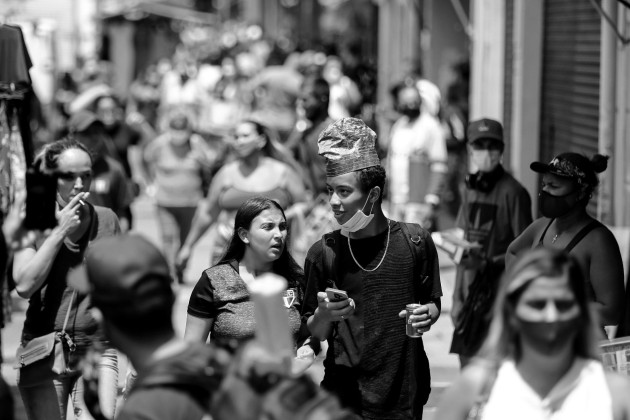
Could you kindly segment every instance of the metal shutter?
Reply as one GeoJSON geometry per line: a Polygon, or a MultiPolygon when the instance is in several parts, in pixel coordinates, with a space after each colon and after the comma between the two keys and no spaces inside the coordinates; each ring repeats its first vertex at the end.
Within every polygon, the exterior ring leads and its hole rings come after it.
{"type": "MultiPolygon", "coordinates": [[[[598,152],[600,53],[601,20],[599,15],[590,2],[586,0],[545,0],[544,19],[543,58],[541,108],[541,131],[540,158],[546,162],[559,153],[568,151],[582,153],[589,157],[598,152]]],[[[596,214],[597,204],[597,196],[590,201],[587,211],[592,214],[596,214]]]]}
{"type": "MultiPolygon", "coordinates": [[[[514,49],[514,0],[506,0],[505,17],[505,43],[504,66],[505,70],[504,79],[504,92],[503,119],[505,147],[504,156],[510,156],[511,150],[512,103],[513,99],[514,49]]],[[[509,163],[510,159],[505,159],[503,165],[509,169],[509,163]]]]}
{"type": "Polygon", "coordinates": [[[546,0],[544,8],[543,68],[541,112],[541,159],[547,161],[560,152],[572,151],[586,154],[590,156],[598,151],[599,97],[600,59],[600,40],[601,24],[600,17],[588,0],[546,0]]]}

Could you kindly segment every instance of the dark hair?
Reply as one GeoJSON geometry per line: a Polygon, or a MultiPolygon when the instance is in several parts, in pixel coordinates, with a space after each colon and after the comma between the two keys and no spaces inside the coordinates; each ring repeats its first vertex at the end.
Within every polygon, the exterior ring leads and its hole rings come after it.
{"type": "Polygon", "coordinates": [[[381,165],[377,165],[363,169],[358,171],[360,185],[361,185],[362,192],[366,193],[370,191],[373,187],[380,187],[381,191],[380,195],[379,200],[382,200],[383,195],[386,181],[386,171],[381,165]]]}
{"type": "Polygon", "coordinates": [[[569,286],[580,309],[581,322],[574,341],[574,354],[582,357],[595,359],[599,358],[595,345],[597,340],[597,329],[594,315],[591,311],[584,274],[576,258],[563,250],[557,250],[546,248],[536,248],[525,251],[503,276],[495,302],[493,318],[487,338],[480,352],[484,356],[491,359],[500,360],[510,357],[518,359],[520,355],[520,345],[518,332],[513,321],[515,317],[516,308],[523,293],[531,284],[535,280],[542,277],[554,278],[567,275],[569,286]]]}
{"type": "MultiPolygon", "coordinates": [[[[237,234],[241,228],[249,230],[253,219],[265,210],[276,208],[280,211],[284,219],[287,220],[283,209],[276,201],[265,197],[254,197],[244,202],[239,208],[235,216],[233,234],[225,254],[221,259],[218,264],[228,263],[234,260],[240,261],[243,257],[245,252],[245,244],[237,234]]],[[[287,240],[283,251],[279,258],[273,262],[272,272],[285,278],[288,282],[290,287],[295,287],[302,282],[304,273],[301,268],[290,254],[288,250],[290,242],[290,231],[287,236],[287,240]]]]}
{"type": "Polygon", "coordinates": [[[322,103],[328,103],[330,95],[330,86],[328,82],[323,78],[318,76],[314,77],[308,77],[303,81],[301,90],[304,91],[311,89],[316,97],[321,100],[322,103]]]}
{"type": "Polygon", "coordinates": [[[35,157],[34,162],[34,166],[40,170],[47,172],[58,170],[58,158],[65,151],[73,149],[78,149],[83,151],[89,155],[91,163],[93,163],[93,158],[90,152],[82,143],[70,138],[64,138],[51,143],[50,143],[42,147],[35,157]]]}
{"type": "Polygon", "coordinates": [[[599,154],[595,154],[589,161],[589,166],[591,170],[586,172],[586,181],[588,185],[587,190],[588,193],[592,193],[599,184],[599,179],[596,174],[604,172],[607,168],[609,156],[599,154]]]}
{"type": "Polygon", "coordinates": [[[172,295],[169,305],[162,301],[158,304],[153,304],[140,310],[134,309],[132,304],[130,308],[116,308],[112,310],[105,308],[100,309],[103,313],[106,323],[110,323],[116,328],[125,334],[139,338],[148,338],[163,334],[173,332],[172,316],[173,304],[176,298],[172,295]]]}
{"type": "Polygon", "coordinates": [[[95,99],[94,104],[94,110],[97,110],[99,105],[102,100],[107,99],[111,99],[114,103],[116,108],[123,109],[124,107],[123,103],[122,102],[118,97],[113,95],[106,94],[100,96],[95,99]]]}
{"type": "Polygon", "coordinates": [[[289,165],[292,169],[298,173],[300,173],[301,169],[300,165],[296,162],[288,148],[287,148],[277,140],[277,134],[261,123],[254,119],[244,119],[238,124],[252,124],[254,127],[257,134],[265,137],[266,142],[261,152],[266,156],[289,165]]]}

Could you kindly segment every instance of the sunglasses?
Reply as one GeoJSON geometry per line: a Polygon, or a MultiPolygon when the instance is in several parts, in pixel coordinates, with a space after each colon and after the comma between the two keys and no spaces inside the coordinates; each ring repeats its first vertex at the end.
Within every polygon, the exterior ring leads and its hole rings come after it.
{"type": "Polygon", "coordinates": [[[90,172],[61,172],[56,174],[58,178],[64,181],[73,181],[80,177],[82,181],[84,181],[92,178],[92,173],[90,172]]]}

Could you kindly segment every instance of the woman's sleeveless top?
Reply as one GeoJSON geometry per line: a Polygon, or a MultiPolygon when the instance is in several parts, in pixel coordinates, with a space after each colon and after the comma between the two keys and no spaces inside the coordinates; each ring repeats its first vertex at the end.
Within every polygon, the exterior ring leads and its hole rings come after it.
{"type": "Polygon", "coordinates": [[[563,420],[586,419],[613,420],[612,399],[602,364],[594,360],[577,358],[570,369],[551,390],[546,397],[542,398],[525,382],[517,370],[513,360],[504,361],[499,369],[494,385],[480,417],[481,420],[530,420],[534,419],[563,420]]]}

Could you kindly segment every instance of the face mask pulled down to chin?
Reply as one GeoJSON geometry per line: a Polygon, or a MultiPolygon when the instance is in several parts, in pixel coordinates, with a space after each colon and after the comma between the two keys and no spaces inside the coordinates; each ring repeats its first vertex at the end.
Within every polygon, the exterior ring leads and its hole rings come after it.
{"type": "MultiPolygon", "coordinates": [[[[366,215],[363,211],[363,209],[358,209],[354,215],[350,219],[344,223],[339,225],[342,235],[348,237],[349,233],[353,233],[363,229],[371,222],[374,217],[373,210],[374,203],[373,202],[370,210],[370,214],[366,215]]],[[[369,198],[369,194],[368,197],[363,207],[367,205],[369,198]]]]}

